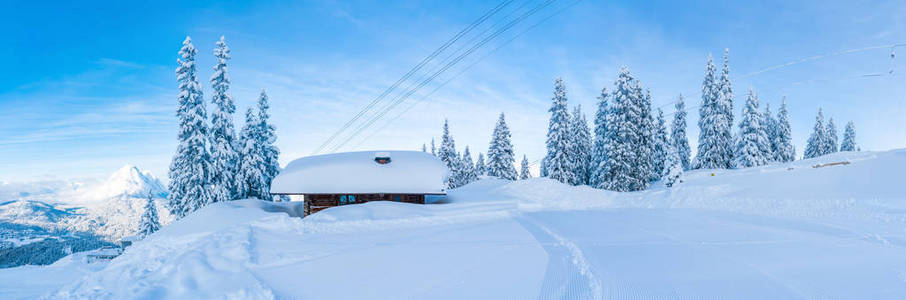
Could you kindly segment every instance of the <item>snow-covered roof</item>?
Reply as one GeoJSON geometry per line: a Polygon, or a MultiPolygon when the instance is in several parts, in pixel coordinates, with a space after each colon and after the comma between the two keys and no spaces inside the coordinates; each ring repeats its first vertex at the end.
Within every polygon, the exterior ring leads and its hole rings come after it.
{"type": "Polygon", "coordinates": [[[290,162],[272,182],[271,193],[278,194],[336,194],[347,193],[351,194],[380,193],[391,194],[395,193],[408,194],[446,194],[444,183],[447,175],[447,168],[438,158],[428,153],[416,151],[362,151],[321,155],[300,158],[290,162]],[[387,164],[379,164],[374,158],[383,157],[389,154],[390,160],[387,164]]]}

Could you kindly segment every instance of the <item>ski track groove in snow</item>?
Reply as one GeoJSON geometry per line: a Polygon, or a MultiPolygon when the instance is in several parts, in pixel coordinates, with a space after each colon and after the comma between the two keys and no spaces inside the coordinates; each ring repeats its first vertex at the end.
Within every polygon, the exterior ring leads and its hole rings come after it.
{"type": "Polygon", "coordinates": [[[591,291],[593,295],[590,295],[592,299],[603,299],[603,290],[600,282],[592,270],[581,249],[578,245],[570,241],[550,228],[524,215],[519,215],[514,218],[533,234],[537,234],[539,229],[544,235],[543,240],[538,241],[549,254],[549,262],[555,263],[561,260],[568,260],[572,267],[560,268],[549,263],[548,270],[543,283],[539,299],[572,299],[587,298],[586,294],[581,291],[591,291]],[[555,244],[548,242],[548,238],[553,240],[555,244]],[[561,252],[565,252],[566,257],[562,256],[561,252]],[[576,286],[583,283],[585,286],[576,286]],[[579,275],[583,278],[575,278],[579,275]]]}

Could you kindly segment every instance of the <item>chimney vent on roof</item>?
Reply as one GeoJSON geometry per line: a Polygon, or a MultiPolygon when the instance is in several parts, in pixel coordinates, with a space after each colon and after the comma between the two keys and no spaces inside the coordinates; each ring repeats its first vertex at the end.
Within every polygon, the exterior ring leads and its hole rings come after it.
{"type": "Polygon", "coordinates": [[[385,164],[389,164],[391,161],[391,157],[389,152],[376,152],[375,155],[374,159],[376,163],[383,165],[385,164]]]}

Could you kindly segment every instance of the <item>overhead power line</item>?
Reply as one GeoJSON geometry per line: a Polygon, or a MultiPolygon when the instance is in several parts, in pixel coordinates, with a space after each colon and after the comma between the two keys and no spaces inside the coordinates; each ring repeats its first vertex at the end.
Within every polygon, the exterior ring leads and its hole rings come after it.
{"type": "Polygon", "coordinates": [[[378,96],[369,103],[342,126],[313,152],[312,155],[320,153],[325,148],[347,129],[347,128],[353,124],[372,108],[381,101],[402,83],[407,80],[438,55],[476,27],[514,1],[515,0],[505,0],[477,19],[448,40],[433,52],[426,57],[378,96]]]}

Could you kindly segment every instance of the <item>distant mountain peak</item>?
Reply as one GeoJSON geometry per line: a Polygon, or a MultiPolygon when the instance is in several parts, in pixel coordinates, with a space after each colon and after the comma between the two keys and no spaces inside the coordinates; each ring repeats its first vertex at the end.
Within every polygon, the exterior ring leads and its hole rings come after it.
{"type": "Polygon", "coordinates": [[[148,171],[144,171],[133,165],[125,165],[115,172],[105,181],[97,186],[89,192],[88,197],[96,199],[105,199],[123,196],[130,197],[147,197],[149,193],[154,197],[160,198],[166,196],[166,191],[158,178],[148,171]]]}

